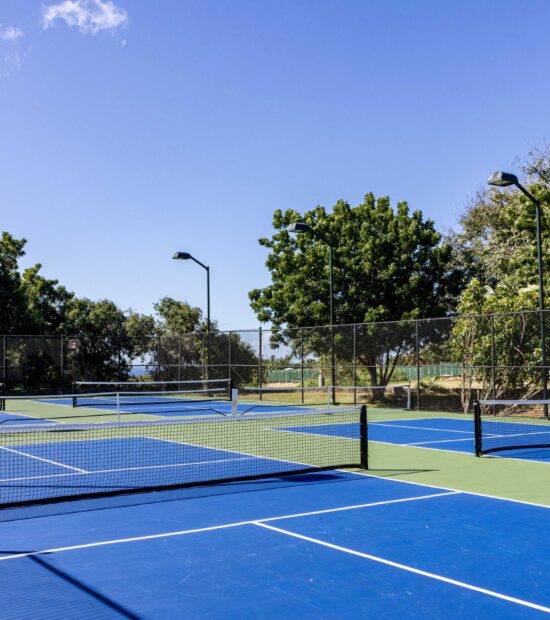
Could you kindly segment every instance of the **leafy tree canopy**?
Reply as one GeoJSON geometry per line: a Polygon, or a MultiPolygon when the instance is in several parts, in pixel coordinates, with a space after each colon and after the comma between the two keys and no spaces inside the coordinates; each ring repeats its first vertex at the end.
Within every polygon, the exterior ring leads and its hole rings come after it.
{"type": "Polygon", "coordinates": [[[367,194],[363,203],[353,208],[346,202],[340,200],[329,214],[320,206],[302,215],[294,210],[276,211],[273,220],[274,234],[271,239],[263,238],[258,243],[269,250],[266,265],[271,274],[272,283],[263,289],[254,289],[249,294],[252,307],[261,322],[271,321],[275,327],[286,325],[290,327],[326,324],[329,320],[329,278],[327,245],[310,233],[293,236],[285,230],[291,222],[305,221],[334,246],[335,323],[339,324],[407,319],[425,316],[442,316],[450,310],[462,284],[464,273],[460,266],[452,264],[452,247],[443,243],[431,220],[425,220],[420,210],[410,213],[407,203],[399,202],[394,210],[388,197],[375,198],[373,194],[367,194]]]}
{"type": "Polygon", "coordinates": [[[16,239],[7,232],[3,232],[0,241],[0,333],[8,334],[21,333],[33,334],[40,333],[56,333],[62,325],[67,307],[74,295],[59,285],[58,281],[44,278],[40,273],[41,265],[37,264],[21,272],[19,268],[19,261],[25,254],[26,239],[16,239]]]}
{"type": "Polygon", "coordinates": [[[153,306],[158,317],[157,324],[159,330],[176,334],[184,334],[206,329],[206,323],[203,318],[203,313],[199,308],[190,306],[187,302],[179,301],[169,297],[164,297],[153,306]]]}
{"type": "MultiPolygon", "coordinates": [[[[529,285],[536,285],[538,281],[535,207],[529,199],[514,188],[498,190],[491,188],[477,193],[468,205],[461,217],[461,232],[450,235],[447,241],[455,246],[455,256],[462,266],[468,261],[472,268],[473,274],[479,281],[492,287],[502,286],[513,294],[529,285]]],[[[548,231],[550,224],[550,146],[542,151],[532,151],[520,166],[523,176],[522,182],[541,203],[543,231],[543,267],[546,274],[550,274],[550,235],[548,231]]],[[[547,276],[546,286],[550,283],[547,276]]]]}

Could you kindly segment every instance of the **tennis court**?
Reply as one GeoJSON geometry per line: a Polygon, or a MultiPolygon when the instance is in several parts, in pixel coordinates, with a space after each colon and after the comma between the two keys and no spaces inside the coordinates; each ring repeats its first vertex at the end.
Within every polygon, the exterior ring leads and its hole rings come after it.
{"type": "Polygon", "coordinates": [[[411,412],[401,412],[386,420],[378,410],[367,420],[367,408],[349,406],[318,410],[308,407],[267,413],[110,423],[13,425],[0,428],[0,578],[4,582],[0,618],[228,618],[322,618],[371,616],[377,618],[467,616],[490,618],[533,618],[550,613],[550,504],[543,464],[525,460],[475,458],[473,454],[473,419],[434,417],[415,418],[411,412]],[[538,475],[544,499],[540,502],[492,497],[503,480],[517,490],[515,480],[528,474],[535,488],[538,475]],[[490,493],[473,492],[471,487],[482,484],[490,493]],[[452,480],[460,484],[437,484],[437,479],[452,480]]]}
{"type": "MultiPolygon", "coordinates": [[[[475,454],[475,438],[474,421],[470,418],[456,418],[428,417],[419,418],[369,421],[369,441],[418,448],[475,454]]],[[[547,445],[541,446],[534,445],[541,437],[547,442],[550,435],[550,425],[543,429],[539,423],[521,423],[499,420],[490,422],[490,429],[485,436],[485,442],[496,442],[513,439],[512,443],[532,443],[520,449],[501,449],[492,456],[530,460],[542,462],[550,462],[550,449],[547,445]]],[[[323,434],[336,437],[348,437],[353,434],[358,440],[360,434],[357,426],[353,431],[345,425],[339,423],[316,428],[290,427],[283,429],[289,432],[323,434]]]]}
{"type": "MultiPolygon", "coordinates": [[[[108,389],[108,392],[88,392],[60,395],[0,396],[0,426],[25,425],[60,422],[67,423],[106,423],[124,421],[143,421],[170,418],[237,416],[291,412],[301,408],[308,411],[321,411],[332,406],[333,398],[343,407],[355,405],[373,396],[381,388],[369,386],[357,387],[327,386],[311,388],[240,388],[234,391],[231,379],[215,379],[165,382],[80,382],[74,385],[78,389],[108,389]]],[[[383,404],[393,411],[409,408],[411,396],[410,385],[406,384],[383,389],[385,396],[383,404]]]]}
{"type": "Polygon", "coordinates": [[[2,513],[0,571],[3,587],[1,617],[63,618],[80,616],[108,618],[227,618],[335,617],[416,618],[436,617],[535,618],[550,613],[550,512],[545,507],[393,480],[335,471],[135,496],[86,500],[55,506],[18,509],[2,513]]]}

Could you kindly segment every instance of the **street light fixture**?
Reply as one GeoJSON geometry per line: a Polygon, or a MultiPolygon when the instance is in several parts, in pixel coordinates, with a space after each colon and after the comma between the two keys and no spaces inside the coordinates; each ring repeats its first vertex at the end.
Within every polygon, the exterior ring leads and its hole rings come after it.
{"type": "Polygon", "coordinates": [[[292,223],[287,227],[287,231],[293,233],[298,233],[311,232],[315,235],[315,231],[307,224],[302,222],[294,222],[296,223],[292,223]]]}
{"type": "Polygon", "coordinates": [[[209,368],[210,362],[210,333],[211,327],[210,304],[210,268],[194,257],[190,253],[184,252],[176,252],[173,256],[173,260],[191,260],[193,261],[206,270],[207,280],[207,368],[209,368]]]}
{"type": "Polygon", "coordinates": [[[335,387],[336,383],[335,362],[334,331],[334,303],[333,280],[333,247],[330,241],[324,236],[319,233],[309,225],[303,222],[295,222],[287,226],[287,232],[298,234],[309,233],[324,242],[329,248],[329,284],[330,310],[331,364],[332,401],[335,405],[336,397],[335,387]]]}
{"type": "Polygon", "coordinates": [[[173,259],[178,260],[185,260],[192,259],[192,257],[189,253],[185,252],[176,252],[173,257],[173,259]]]}
{"type": "MultiPolygon", "coordinates": [[[[543,400],[547,400],[547,378],[544,316],[545,304],[543,281],[542,250],[541,233],[541,203],[524,187],[520,183],[516,175],[501,171],[497,171],[492,173],[488,180],[488,184],[493,186],[502,187],[515,186],[534,204],[536,211],[536,229],[538,260],[539,307],[540,319],[541,352],[542,360],[543,400]]],[[[548,406],[544,405],[545,416],[548,417],[548,406]]]]}

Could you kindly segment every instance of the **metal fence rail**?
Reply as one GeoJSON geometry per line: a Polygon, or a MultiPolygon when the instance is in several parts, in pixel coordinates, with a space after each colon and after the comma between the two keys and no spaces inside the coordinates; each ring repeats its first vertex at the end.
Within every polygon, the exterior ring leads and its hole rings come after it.
{"type": "MultiPolygon", "coordinates": [[[[540,315],[538,311],[523,312],[347,325],[325,326],[290,329],[267,329],[149,336],[129,342],[127,338],[111,336],[109,344],[59,335],[0,335],[0,382],[7,393],[67,392],[75,381],[119,381],[129,379],[170,380],[231,378],[237,386],[262,386],[289,382],[299,387],[330,385],[332,373],[330,344],[334,342],[335,380],[337,385],[363,386],[410,382],[413,389],[413,406],[420,409],[468,411],[475,398],[524,398],[540,396],[542,385],[540,315]]],[[[550,311],[544,311],[544,321],[550,320],[550,311]]]]}

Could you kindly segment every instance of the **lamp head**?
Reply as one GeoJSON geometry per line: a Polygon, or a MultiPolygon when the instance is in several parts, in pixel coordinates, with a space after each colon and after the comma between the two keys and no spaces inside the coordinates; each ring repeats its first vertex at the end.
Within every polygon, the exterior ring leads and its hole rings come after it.
{"type": "Polygon", "coordinates": [[[294,222],[296,223],[292,223],[287,227],[287,231],[291,233],[296,233],[298,234],[307,232],[311,232],[311,228],[308,224],[301,222],[294,222]]]}
{"type": "Polygon", "coordinates": [[[517,176],[511,173],[500,171],[496,171],[491,174],[488,180],[488,184],[493,186],[504,187],[515,185],[517,186],[519,182],[517,176]]]}
{"type": "Polygon", "coordinates": [[[173,259],[178,260],[187,260],[192,258],[192,257],[189,253],[185,252],[177,252],[173,255],[173,259]]]}

